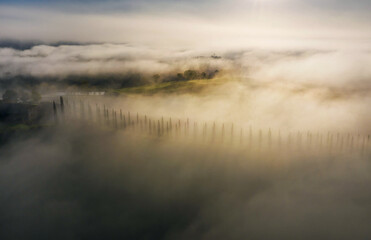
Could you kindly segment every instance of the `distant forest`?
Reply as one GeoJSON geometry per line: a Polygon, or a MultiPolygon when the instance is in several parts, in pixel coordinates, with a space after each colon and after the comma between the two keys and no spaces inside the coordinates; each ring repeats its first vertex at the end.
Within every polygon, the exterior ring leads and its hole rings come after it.
{"type": "Polygon", "coordinates": [[[215,77],[219,72],[219,70],[205,71],[187,70],[182,73],[161,74],[147,75],[137,73],[115,74],[85,75],[72,75],[64,77],[59,76],[43,77],[27,76],[21,75],[17,76],[5,77],[0,78],[0,88],[3,89],[19,88],[20,87],[30,89],[37,87],[43,84],[46,85],[51,85],[61,89],[72,87],[92,89],[116,89],[141,86],[151,84],[166,82],[188,81],[192,80],[211,79],[215,77]]]}

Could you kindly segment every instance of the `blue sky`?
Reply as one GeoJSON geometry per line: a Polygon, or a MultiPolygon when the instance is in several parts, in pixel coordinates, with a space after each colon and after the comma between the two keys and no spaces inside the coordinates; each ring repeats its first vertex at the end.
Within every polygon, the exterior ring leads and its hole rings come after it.
{"type": "Polygon", "coordinates": [[[193,42],[204,43],[232,44],[232,41],[247,42],[256,39],[272,40],[273,39],[293,41],[299,39],[336,39],[340,41],[351,40],[368,41],[371,37],[371,31],[369,27],[371,23],[371,0],[219,0],[189,0],[185,1],[173,0],[110,0],[106,1],[88,0],[0,0],[0,38],[27,39],[49,41],[84,41],[165,43],[176,42],[181,45],[193,42]]]}
{"type": "Polygon", "coordinates": [[[136,10],[142,8],[148,8],[156,6],[168,7],[171,6],[177,6],[182,7],[187,6],[213,8],[219,6],[217,5],[226,6],[222,3],[238,4],[245,3],[245,4],[254,3],[273,5],[281,5],[295,8],[300,11],[300,10],[305,11],[305,8],[312,8],[321,11],[351,11],[366,12],[371,10],[371,0],[239,0],[179,0],[101,0],[0,0],[0,5],[23,6],[46,7],[58,9],[78,7],[76,8],[83,9],[107,10],[107,9],[124,11],[125,10],[136,10]]]}

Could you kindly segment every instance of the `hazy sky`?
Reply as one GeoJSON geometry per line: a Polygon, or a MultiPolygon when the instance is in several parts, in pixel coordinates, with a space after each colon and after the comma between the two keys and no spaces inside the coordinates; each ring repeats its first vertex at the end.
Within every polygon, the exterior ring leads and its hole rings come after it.
{"type": "Polygon", "coordinates": [[[90,0],[65,1],[59,0],[0,0],[0,38],[8,38],[24,40],[60,41],[125,42],[130,42],[171,46],[227,47],[234,46],[283,46],[300,47],[305,46],[346,47],[369,48],[371,40],[371,31],[369,27],[371,23],[371,1],[367,0],[215,0],[190,0],[186,1],[164,0],[110,0],[106,1],[90,0]]]}

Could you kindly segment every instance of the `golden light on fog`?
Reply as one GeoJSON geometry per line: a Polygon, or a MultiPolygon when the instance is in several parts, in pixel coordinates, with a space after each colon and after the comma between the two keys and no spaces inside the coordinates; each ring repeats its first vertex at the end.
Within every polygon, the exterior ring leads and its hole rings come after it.
{"type": "Polygon", "coordinates": [[[0,0],[0,240],[29,239],[204,239],[314,239],[371,239],[371,170],[371,37],[371,2],[363,0],[182,0],[78,0],[72,1],[0,0]]]}

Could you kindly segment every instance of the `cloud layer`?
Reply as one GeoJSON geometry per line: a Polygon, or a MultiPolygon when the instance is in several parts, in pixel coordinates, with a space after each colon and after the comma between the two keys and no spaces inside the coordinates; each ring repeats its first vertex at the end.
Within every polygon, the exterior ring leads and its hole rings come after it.
{"type": "Polygon", "coordinates": [[[183,72],[188,69],[197,69],[221,70],[230,76],[238,78],[247,83],[289,88],[293,86],[301,87],[324,88],[353,91],[363,91],[367,93],[370,89],[371,72],[368,66],[371,61],[371,56],[370,52],[355,50],[298,50],[226,49],[217,51],[218,58],[211,57],[216,53],[210,47],[201,50],[193,49],[179,49],[157,48],[127,44],[61,44],[52,45],[36,45],[29,49],[19,50],[12,48],[0,48],[0,78],[10,78],[20,76],[45,77],[53,77],[61,79],[73,75],[85,75],[90,76],[106,74],[120,74],[135,73],[147,75],[183,72]]]}
{"type": "Polygon", "coordinates": [[[133,138],[124,134],[71,124],[67,127],[46,130],[28,139],[15,142],[0,149],[0,238],[6,240],[15,239],[149,239],[267,239],[271,238],[282,239],[292,238],[301,239],[343,239],[366,238],[371,235],[369,226],[370,218],[370,163],[367,157],[356,154],[330,155],[304,155],[300,153],[285,155],[270,154],[254,155],[245,150],[238,151],[234,149],[206,147],[198,145],[149,139],[133,138]]]}
{"type": "Polygon", "coordinates": [[[21,51],[9,48],[4,48],[0,49],[1,61],[1,71],[0,76],[4,77],[6,76],[29,75],[43,77],[41,76],[48,76],[90,75],[110,73],[111,74],[123,74],[129,72],[133,72],[146,74],[165,73],[178,70],[181,72],[189,68],[198,67],[201,65],[214,65],[214,68],[228,68],[228,64],[221,60],[213,60],[210,53],[204,58],[193,51],[174,51],[162,49],[156,49],[145,47],[137,47],[126,44],[99,44],[95,45],[90,45],[72,46],[64,45],[55,47],[44,45],[36,46],[28,50],[21,51]]]}
{"type": "Polygon", "coordinates": [[[117,42],[143,43],[148,45],[180,47],[184,46],[203,47],[212,45],[216,47],[235,46],[249,47],[254,46],[308,46],[345,47],[369,48],[371,32],[368,27],[371,21],[368,12],[371,6],[365,1],[321,1],[291,0],[271,1],[267,0],[255,1],[226,0],[222,1],[134,1],[108,1],[78,2],[68,3],[54,2],[40,6],[40,2],[21,3],[17,4],[3,3],[0,10],[0,35],[4,38],[51,41],[117,42]]]}
{"type": "MultiPolygon", "coordinates": [[[[215,53],[222,58],[209,57],[215,52],[207,49],[202,50],[157,48],[126,44],[91,44],[71,46],[67,45],[53,46],[39,45],[27,50],[18,50],[10,48],[0,48],[0,75],[4,83],[21,83],[23,87],[38,79],[43,82],[47,81],[50,85],[71,80],[71,76],[83,76],[85,84],[92,82],[92,86],[96,86],[96,80],[100,78],[110,80],[118,76],[130,76],[131,81],[141,81],[134,85],[150,83],[154,74],[158,74],[164,77],[173,76],[188,69],[203,71],[220,71],[217,77],[223,84],[219,87],[213,87],[198,96],[167,96],[137,97],[124,102],[124,106],[143,113],[166,114],[170,116],[195,116],[202,120],[217,120],[236,121],[266,127],[283,128],[291,130],[324,130],[360,132],[366,133],[371,131],[369,124],[371,113],[368,106],[371,88],[371,72],[368,66],[371,61],[371,54],[365,51],[351,50],[326,51],[322,50],[264,50],[260,49],[234,50],[221,50],[215,53]]],[[[120,84],[111,87],[119,88],[120,84]]]]}

